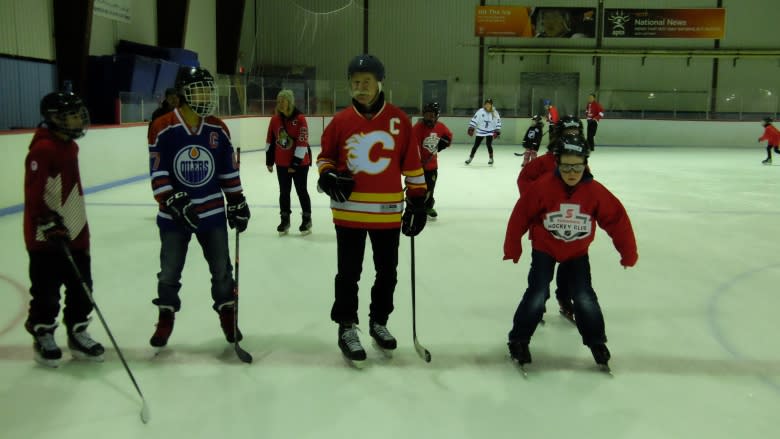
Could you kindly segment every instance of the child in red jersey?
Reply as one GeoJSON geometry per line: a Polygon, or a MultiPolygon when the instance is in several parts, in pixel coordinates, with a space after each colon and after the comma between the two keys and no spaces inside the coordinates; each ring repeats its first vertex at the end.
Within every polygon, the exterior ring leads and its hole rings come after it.
{"type": "Polygon", "coordinates": [[[41,102],[41,111],[44,121],[37,130],[30,145],[25,165],[24,236],[30,260],[29,272],[31,281],[29,312],[25,327],[34,339],[35,360],[44,366],[57,367],[63,355],[54,338],[60,299],[60,288],[65,285],[65,307],[63,311],[63,320],[67,330],[69,348],[74,358],[103,361],[104,347],[92,339],[86,329],[93,306],[86,291],[82,287],[81,281],[92,287],[89,232],[78,163],[78,146],[74,140],[83,136],[89,125],[89,116],[81,98],[71,92],[56,92],[46,95],[41,102]],[[67,246],[83,279],[78,279],[62,249],[63,244],[67,246]]]}
{"type": "Polygon", "coordinates": [[[414,134],[420,143],[420,153],[427,189],[425,204],[427,215],[434,220],[438,215],[434,207],[435,202],[434,195],[434,191],[438,176],[438,166],[437,157],[439,152],[449,147],[452,141],[453,135],[450,129],[442,123],[438,122],[439,114],[439,105],[436,101],[425,105],[423,109],[423,118],[416,123],[413,127],[414,134]]]}
{"type": "Polygon", "coordinates": [[[366,239],[370,238],[376,276],[371,292],[369,320],[369,334],[381,349],[393,351],[398,343],[386,327],[389,316],[393,309],[393,295],[397,281],[398,254],[400,233],[410,236],[419,235],[427,221],[425,202],[426,187],[418,146],[409,118],[402,110],[386,101],[381,87],[385,72],[384,65],[375,56],[364,54],[352,59],[347,70],[353,99],[351,105],[336,114],[323,132],[321,143],[322,149],[316,161],[320,175],[318,187],[330,196],[337,241],[337,273],[335,279],[335,297],[330,318],[338,324],[338,345],[345,357],[358,367],[367,357],[358,337],[358,283],[362,270],[366,239]],[[401,182],[405,176],[406,196],[406,211],[403,207],[404,193],[401,182]]]}
{"type": "Polygon", "coordinates": [[[772,118],[767,117],[762,120],[762,125],[764,128],[764,133],[758,140],[759,143],[765,140],[767,141],[767,145],[766,149],[767,153],[767,158],[761,162],[764,164],[771,165],[772,163],[772,158],[771,153],[773,149],[776,153],[780,154],[780,132],[772,124],[772,118]]]}
{"type": "Polygon", "coordinates": [[[559,139],[554,145],[558,168],[538,179],[517,202],[509,220],[504,246],[504,259],[510,259],[517,263],[522,253],[521,238],[529,229],[532,236],[531,268],[528,277],[528,286],[515,313],[513,327],[509,334],[509,351],[513,359],[522,365],[532,361],[528,346],[531,338],[544,312],[544,306],[556,261],[567,271],[567,282],[572,297],[577,326],[584,344],[590,347],[595,361],[605,367],[610,358],[602,313],[595,292],[592,288],[588,249],[595,236],[595,224],[599,225],[608,233],[621,256],[621,266],[633,267],[638,258],[635,238],[629,217],[619,200],[593,178],[586,168],[590,148],[581,136],[566,136],[559,139]]]}

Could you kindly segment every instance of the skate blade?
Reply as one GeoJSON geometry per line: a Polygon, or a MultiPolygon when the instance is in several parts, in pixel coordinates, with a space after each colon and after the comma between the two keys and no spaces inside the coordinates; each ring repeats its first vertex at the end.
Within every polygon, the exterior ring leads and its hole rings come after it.
{"type": "Polygon", "coordinates": [[[509,358],[517,370],[521,372],[524,378],[528,378],[528,375],[526,367],[525,367],[527,363],[521,363],[510,355],[509,358]]]}
{"type": "Polygon", "coordinates": [[[40,365],[45,367],[54,369],[59,367],[60,360],[58,359],[43,359],[45,358],[38,356],[40,355],[36,355],[34,359],[36,363],[40,365]]]}
{"type": "Polygon", "coordinates": [[[614,377],[614,375],[609,365],[607,364],[598,364],[599,371],[603,372],[610,376],[610,377],[614,377]]]}
{"type": "Polygon", "coordinates": [[[92,356],[82,352],[75,350],[71,350],[71,354],[74,359],[81,361],[100,362],[104,362],[104,356],[103,354],[92,356]]]}
{"type": "Polygon", "coordinates": [[[347,364],[348,365],[356,369],[361,370],[365,368],[367,360],[354,360],[350,359],[345,355],[341,354],[347,364]]]}
{"type": "Polygon", "coordinates": [[[301,236],[306,236],[311,234],[312,232],[311,230],[308,230],[300,232],[301,236]]]}
{"type": "Polygon", "coordinates": [[[288,234],[288,231],[281,231],[283,232],[278,232],[278,236],[284,236],[288,234]]]}
{"type": "Polygon", "coordinates": [[[393,358],[393,350],[385,349],[380,346],[376,341],[377,340],[372,340],[372,346],[383,356],[385,360],[388,360],[393,358]]]}

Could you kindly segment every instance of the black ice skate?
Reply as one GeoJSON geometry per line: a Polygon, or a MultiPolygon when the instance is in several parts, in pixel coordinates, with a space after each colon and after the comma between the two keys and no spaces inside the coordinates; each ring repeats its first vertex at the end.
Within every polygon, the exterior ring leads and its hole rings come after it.
{"type": "Polygon", "coordinates": [[[151,347],[161,348],[167,345],[168,340],[171,335],[173,330],[175,317],[174,308],[170,306],[159,306],[159,311],[158,322],[154,333],[150,340],[151,347]]]}
{"type": "Polygon", "coordinates": [[[32,325],[29,321],[24,325],[28,332],[33,336],[34,340],[33,346],[34,352],[34,358],[37,363],[43,366],[54,368],[58,367],[62,356],[62,352],[56,343],[54,336],[54,331],[58,324],[46,325],[42,324],[32,325]]]}
{"type": "Polygon", "coordinates": [[[235,309],[235,302],[231,301],[232,302],[226,302],[219,306],[218,310],[221,326],[227,342],[234,343],[243,339],[243,335],[237,325],[235,309]]]}
{"type": "Polygon", "coordinates": [[[282,213],[280,216],[281,220],[279,225],[277,227],[277,231],[280,237],[287,234],[290,227],[290,214],[288,213],[282,213]]]}
{"type": "Polygon", "coordinates": [[[611,357],[611,355],[606,345],[602,343],[600,344],[594,344],[589,346],[591,350],[594,359],[597,364],[605,371],[609,372],[610,370],[608,363],[611,357]]]}
{"type": "Polygon", "coordinates": [[[766,165],[770,165],[772,164],[772,160],[771,157],[762,161],[762,164],[766,165]]]}
{"type": "Polygon", "coordinates": [[[531,363],[532,361],[528,343],[525,343],[517,341],[509,341],[508,346],[511,359],[522,366],[531,363]]]}
{"type": "Polygon", "coordinates": [[[311,218],[311,214],[303,213],[302,216],[302,223],[299,228],[299,232],[303,235],[307,235],[311,233],[312,223],[311,218]]]}
{"type": "Polygon", "coordinates": [[[565,300],[558,298],[559,308],[559,313],[568,320],[572,323],[576,325],[573,307],[573,305],[570,300],[565,300]]]}
{"type": "Polygon", "coordinates": [[[369,332],[370,336],[374,339],[375,345],[387,355],[392,354],[389,351],[395,350],[397,346],[397,341],[385,326],[372,321],[368,324],[370,328],[369,332]]]}
{"type": "Polygon", "coordinates": [[[68,346],[72,355],[75,359],[99,362],[104,361],[104,347],[90,336],[86,329],[90,321],[85,321],[74,325],[68,331],[68,346]]]}
{"type": "Polygon", "coordinates": [[[472,162],[473,158],[474,157],[469,157],[465,162],[466,165],[468,165],[472,162]]]}
{"type": "Polygon", "coordinates": [[[426,209],[426,212],[429,218],[433,219],[437,218],[438,214],[436,210],[432,207],[426,209]]]}
{"type": "Polygon", "coordinates": [[[488,163],[488,165],[493,165],[494,161],[493,157],[490,157],[488,163]]]}
{"type": "Polygon", "coordinates": [[[367,357],[366,353],[361,344],[358,334],[358,329],[356,325],[349,323],[351,324],[340,324],[338,331],[338,345],[346,359],[351,362],[353,366],[360,368],[367,357]]]}

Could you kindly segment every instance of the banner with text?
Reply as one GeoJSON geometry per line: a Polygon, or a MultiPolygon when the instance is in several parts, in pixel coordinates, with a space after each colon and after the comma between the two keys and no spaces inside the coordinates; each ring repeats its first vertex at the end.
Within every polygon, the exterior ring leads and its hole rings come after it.
{"type": "Polygon", "coordinates": [[[605,9],[604,37],[621,38],[695,38],[718,39],[723,38],[725,30],[725,8],[702,8],[700,9],[605,9]]]}
{"type": "Polygon", "coordinates": [[[131,23],[131,13],[130,0],[94,0],[93,14],[107,18],[116,21],[127,23],[131,23]]]}
{"type": "Polygon", "coordinates": [[[526,37],[549,38],[594,38],[596,25],[594,8],[529,7],[525,6],[477,6],[475,13],[475,37],[526,37]]]}

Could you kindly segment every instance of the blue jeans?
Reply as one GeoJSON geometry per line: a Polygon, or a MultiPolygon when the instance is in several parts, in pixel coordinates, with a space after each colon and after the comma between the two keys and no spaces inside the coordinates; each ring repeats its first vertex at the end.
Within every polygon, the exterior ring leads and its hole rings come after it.
{"type": "MultiPolygon", "coordinates": [[[[563,270],[566,274],[563,280],[572,297],[576,322],[584,345],[606,343],[605,326],[602,312],[592,285],[588,254],[581,257],[560,263],[559,272],[563,270]]],[[[509,333],[509,340],[528,344],[544,312],[544,304],[549,295],[549,285],[552,280],[556,261],[552,256],[533,249],[530,270],[528,276],[528,286],[514,316],[512,329],[509,333]]]]}
{"type": "MultiPolygon", "coordinates": [[[[161,245],[160,260],[161,270],[158,274],[158,298],[153,301],[156,306],[172,306],[175,311],[179,311],[181,304],[179,296],[181,274],[183,270],[192,233],[181,230],[161,230],[160,235],[161,245]]],[[[226,227],[218,227],[195,233],[209,267],[211,275],[211,295],[214,302],[213,308],[217,310],[219,306],[234,299],[234,285],[233,281],[226,227]]]]}

